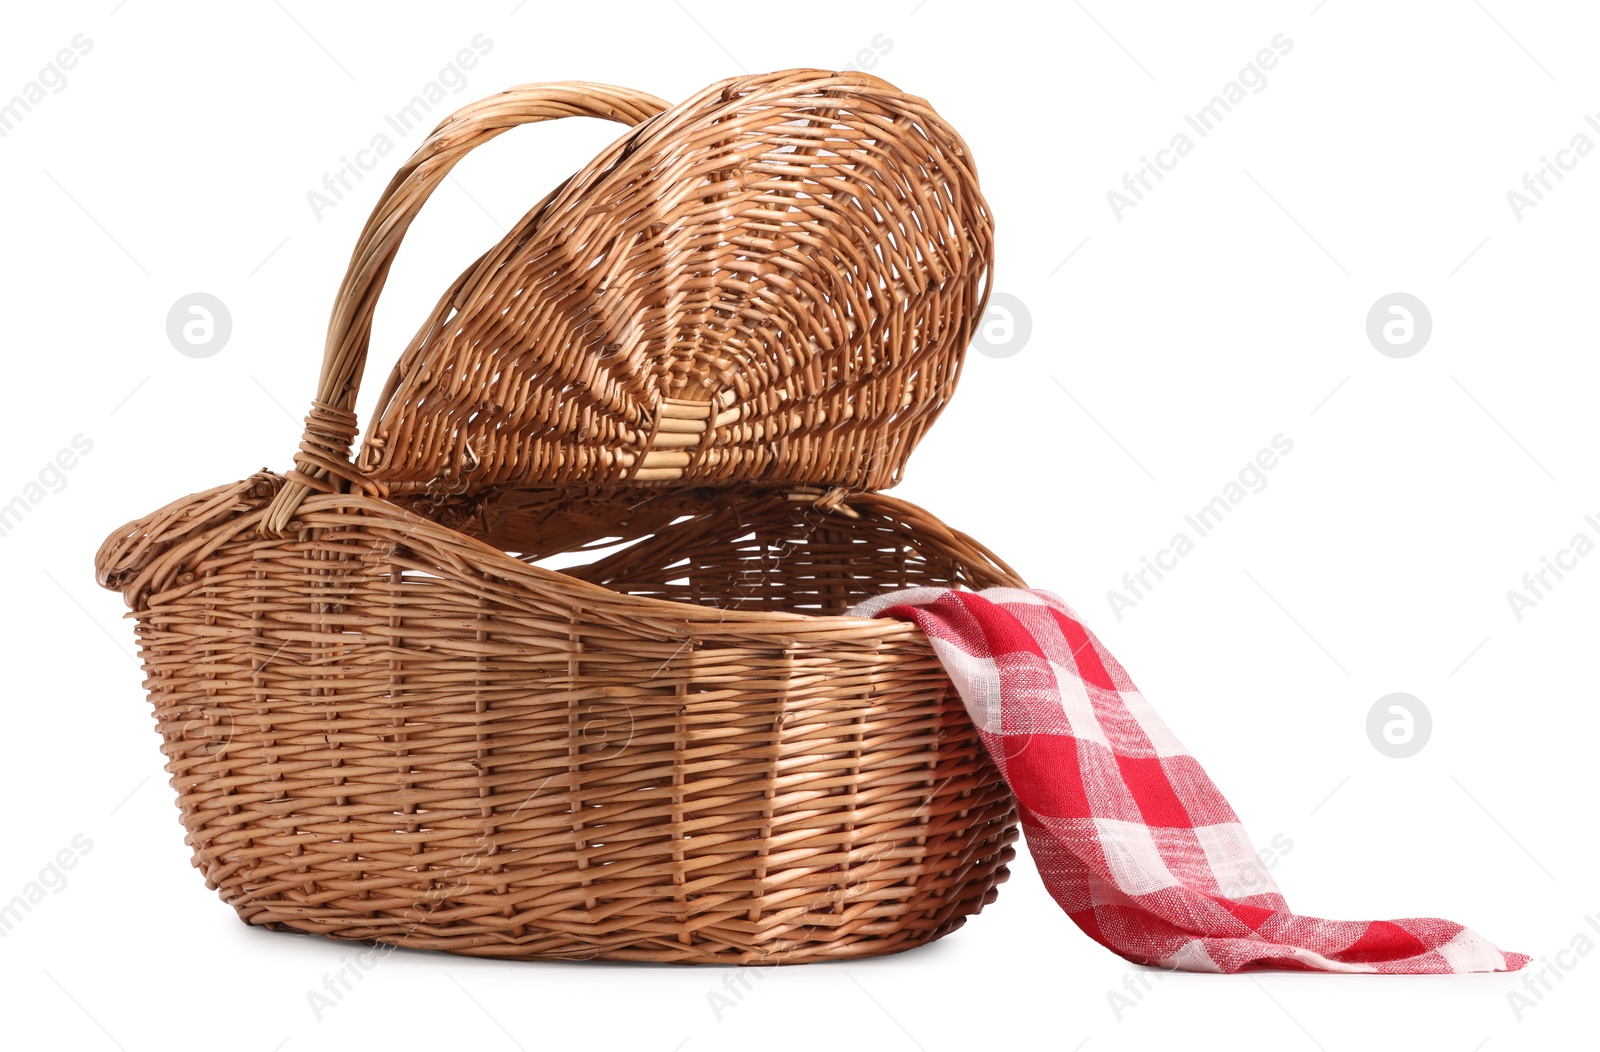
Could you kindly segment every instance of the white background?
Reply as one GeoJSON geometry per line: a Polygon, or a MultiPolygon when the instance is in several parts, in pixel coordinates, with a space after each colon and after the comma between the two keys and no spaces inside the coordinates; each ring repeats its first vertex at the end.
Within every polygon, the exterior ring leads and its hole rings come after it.
{"type": "MultiPolygon", "coordinates": [[[[1507,997],[1523,975],[1392,978],[1280,974],[1166,977],[1118,1014],[1107,998],[1136,970],[1080,934],[1045,894],[1024,851],[996,905],[940,944],[884,960],[766,970],[719,1020],[707,1002],[728,970],[482,961],[394,952],[319,1021],[306,1000],[353,947],[245,928],[190,868],[118,597],[93,586],[92,553],[111,528],[185,494],[290,462],[314,384],[327,310],[366,211],[421,129],[320,219],[305,197],[480,32],[494,45],[446,109],[519,82],[573,78],[629,84],[673,100],[740,71],[850,64],[882,34],[872,71],[932,101],[970,142],[999,228],[996,288],[1027,304],[1032,334],[1009,358],[971,354],[960,390],[897,491],[974,534],[1078,608],[1224,790],[1261,846],[1288,839],[1272,870],[1295,909],[1340,918],[1446,915],[1511,949],[1554,960],[1600,909],[1593,830],[1597,557],[1586,558],[1518,621],[1505,595],[1600,514],[1594,463],[1594,262],[1600,159],[1587,157],[1519,218],[1506,194],[1579,133],[1600,105],[1595,13],[1581,5],[1450,2],[967,5],[941,0],[826,5],[634,4],[101,3],[7,6],[0,35],[0,101],[82,32],[93,48],[0,143],[1,282],[8,330],[0,504],[19,494],[78,433],[94,448],[0,544],[6,709],[0,901],[20,892],[79,833],[92,843],[68,878],[0,941],[2,1026],[30,1047],[300,1049],[380,1046],[500,1048],[1183,1048],[1547,1048],[1592,1042],[1600,953],[1578,957],[1518,1019],[1507,997]],[[1295,446],[1217,530],[1119,621],[1105,598],[1279,432],[1295,446]],[[1293,50],[1140,204],[1116,217],[1106,196],[1281,32],[1293,50]],[[173,301],[196,290],[221,297],[234,320],[230,343],[210,359],[180,356],[164,331],[173,301]],[[1366,715],[1378,697],[1415,694],[1432,713],[1433,737],[1410,759],[1386,758],[1367,740],[1366,715]],[[1434,330],[1420,354],[1385,357],[1366,338],[1368,308],[1393,291],[1425,301],[1434,330]]],[[[383,372],[441,289],[545,191],[619,133],[613,125],[568,121],[509,134],[467,159],[412,230],[379,313],[374,366],[383,372]]]]}

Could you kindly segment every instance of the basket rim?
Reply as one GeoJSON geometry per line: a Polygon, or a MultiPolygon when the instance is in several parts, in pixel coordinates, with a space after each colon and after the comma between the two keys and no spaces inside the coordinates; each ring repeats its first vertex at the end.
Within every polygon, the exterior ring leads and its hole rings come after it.
{"type": "MultiPolygon", "coordinates": [[[[294,529],[348,527],[350,515],[386,520],[437,553],[451,550],[481,571],[530,592],[534,601],[571,605],[609,618],[677,623],[686,630],[748,641],[754,636],[788,637],[821,635],[865,641],[898,639],[922,634],[914,623],[888,618],[778,610],[729,609],[630,594],[513,557],[496,545],[412,511],[378,495],[351,493],[313,493],[302,502],[283,537],[257,537],[257,543],[292,543],[294,529]]],[[[273,497],[285,483],[284,477],[265,469],[247,478],[191,494],[119,527],[106,538],[96,556],[96,580],[105,588],[119,593],[135,612],[204,584],[202,577],[184,581],[177,569],[225,544],[228,539],[257,529],[270,512],[273,497]],[[196,507],[204,513],[198,520],[183,513],[196,507]],[[239,499],[254,506],[239,507],[239,499]]],[[[971,544],[998,569],[1024,587],[1021,577],[983,544],[955,530],[916,504],[876,490],[851,495],[851,501],[888,502],[896,513],[918,516],[971,544]]]]}
{"type": "MultiPolygon", "coordinates": [[[[514,558],[503,550],[453,528],[438,523],[381,498],[346,493],[340,494],[313,494],[304,500],[294,518],[305,521],[323,510],[348,510],[379,513],[426,529],[447,532],[455,544],[467,544],[506,569],[500,575],[508,579],[527,577],[548,589],[591,594],[634,614],[650,612],[665,614],[700,625],[738,623],[743,625],[792,626],[806,625],[805,634],[835,632],[847,628],[860,633],[896,636],[922,633],[913,622],[885,618],[840,614],[820,615],[785,611],[725,609],[645,596],[635,596],[514,558]]],[[[243,524],[266,515],[266,504],[238,521],[243,524]]]]}

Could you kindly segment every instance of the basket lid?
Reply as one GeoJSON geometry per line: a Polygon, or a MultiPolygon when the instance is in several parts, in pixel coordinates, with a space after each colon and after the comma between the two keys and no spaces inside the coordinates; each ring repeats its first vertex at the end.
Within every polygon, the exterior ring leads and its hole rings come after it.
{"type": "Polygon", "coordinates": [[[354,467],[388,493],[467,492],[493,486],[758,483],[880,489],[897,483],[908,456],[951,392],[986,299],[993,227],[967,146],[927,103],[867,74],[793,70],[722,81],[638,124],[541,202],[454,283],[412,341],[379,396],[377,416],[354,467]]]}

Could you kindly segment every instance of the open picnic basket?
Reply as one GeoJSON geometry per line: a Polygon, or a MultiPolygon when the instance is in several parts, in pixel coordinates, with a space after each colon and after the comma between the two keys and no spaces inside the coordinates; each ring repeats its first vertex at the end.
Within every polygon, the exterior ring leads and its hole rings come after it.
{"type": "Polygon", "coordinates": [[[987,549],[918,508],[883,494],[949,395],[986,299],[993,230],[965,144],[926,104],[867,74],[799,70],[719,82],[676,107],[635,91],[584,83],[522,86],[466,107],[442,122],[392,180],[363,231],[334,307],[319,385],[295,466],[189,496],[115,531],[97,554],[97,577],[130,605],[163,747],[197,868],[249,924],[484,956],[781,964],[886,954],[940,938],[993,899],[1016,840],[1014,804],[924,636],[908,623],[842,615],[871,594],[924,583],[978,588],[1022,582],[987,549]],[[514,126],[572,114],[608,118],[631,129],[536,206],[445,293],[391,374],[358,458],[354,409],[378,295],[409,222],[465,152],[514,126]]]}

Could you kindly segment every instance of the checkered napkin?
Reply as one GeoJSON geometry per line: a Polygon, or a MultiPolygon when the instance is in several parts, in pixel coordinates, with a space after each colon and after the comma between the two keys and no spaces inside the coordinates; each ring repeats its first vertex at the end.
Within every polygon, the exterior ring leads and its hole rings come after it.
{"type": "Polygon", "coordinates": [[[1061,600],[1048,592],[998,588],[976,593],[920,587],[880,596],[852,608],[851,614],[912,620],[927,635],[1016,799],[1032,855],[1050,893],[1074,921],[1095,940],[1135,963],[1193,971],[1234,972],[1250,967],[1372,973],[1455,973],[1517,970],[1530,958],[1501,951],[1471,930],[1447,920],[1332,921],[1291,913],[1234,812],[1200,766],[1155,714],[1121,667],[1061,600]]]}

